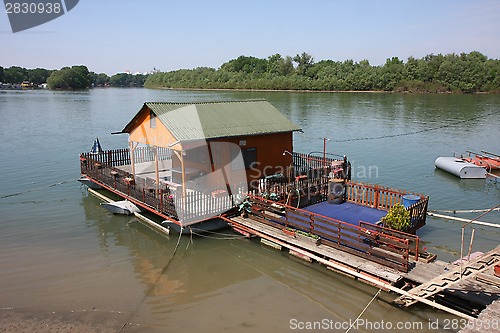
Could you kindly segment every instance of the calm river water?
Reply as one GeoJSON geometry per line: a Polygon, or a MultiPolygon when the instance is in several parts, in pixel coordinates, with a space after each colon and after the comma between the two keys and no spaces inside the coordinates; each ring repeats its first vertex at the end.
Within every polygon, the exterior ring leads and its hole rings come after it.
{"type": "MultiPolygon", "coordinates": [[[[323,138],[327,138],[327,152],[348,155],[353,162],[355,179],[427,194],[430,198],[430,209],[456,210],[489,208],[500,202],[500,183],[486,180],[462,180],[434,169],[434,158],[458,152],[485,150],[500,153],[500,95],[460,95],[357,93],[217,92],[109,88],[79,92],[24,91],[0,91],[0,311],[15,311],[29,316],[54,318],[65,321],[85,321],[121,332],[255,332],[288,332],[307,322],[320,321],[333,331],[346,332],[345,323],[357,317],[378,290],[326,270],[324,266],[303,264],[282,253],[263,247],[257,242],[238,238],[229,230],[206,237],[182,238],[179,248],[167,270],[163,271],[176,245],[178,235],[162,236],[141,225],[135,218],[112,215],[99,206],[99,200],[89,195],[76,180],[79,176],[78,153],[89,150],[95,136],[99,137],[104,149],[126,148],[127,136],[109,134],[121,130],[146,101],[190,101],[265,98],[305,131],[295,134],[295,150],[306,153],[323,150],[323,138]]],[[[418,328],[422,332],[434,332],[428,322],[444,324],[448,315],[420,306],[404,311],[377,299],[361,317],[377,325],[381,320],[394,326],[399,322],[418,328]]],[[[429,218],[427,224],[419,233],[429,251],[446,261],[457,260],[460,251],[461,223],[429,218]]],[[[500,229],[477,227],[473,251],[486,251],[499,244],[500,229]]],[[[481,220],[500,224],[500,214],[496,212],[484,216],[481,220]]],[[[355,331],[370,332],[369,327],[359,327],[355,331]]],[[[471,233],[468,227],[466,235],[467,244],[471,233]]],[[[462,214],[471,218],[478,214],[462,214]]]]}

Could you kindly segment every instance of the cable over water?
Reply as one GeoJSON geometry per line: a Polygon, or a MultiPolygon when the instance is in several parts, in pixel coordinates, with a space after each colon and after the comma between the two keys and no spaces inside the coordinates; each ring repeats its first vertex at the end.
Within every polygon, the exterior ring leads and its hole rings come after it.
{"type": "Polygon", "coordinates": [[[465,123],[476,120],[489,117],[490,116],[495,115],[495,113],[489,113],[483,115],[462,120],[457,120],[453,122],[447,123],[440,126],[409,132],[392,134],[370,137],[362,137],[336,140],[329,138],[313,138],[316,139],[324,139],[331,140],[336,143],[342,143],[355,141],[359,141],[376,140],[390,138],[406,136],[414,135],[418,134],[455,126],[459,124],[465,123]]]}
{"type": "Polygon", "coordinates": [[[0,199],[4,199],[7,198],[24,194],[35,191],[49,188],[64,184],[69,183],[75,181],[75,179],[70,179],[72,180],[67,180],[59,182],[44,186],[35,188],[29,189],[19,192],[0,196],[0,199]]]}

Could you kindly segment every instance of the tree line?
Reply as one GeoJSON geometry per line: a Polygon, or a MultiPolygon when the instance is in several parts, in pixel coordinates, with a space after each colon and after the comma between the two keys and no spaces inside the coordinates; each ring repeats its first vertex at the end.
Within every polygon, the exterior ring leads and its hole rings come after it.
{"type": "Polygon", "coordinates": [[[26,81],[38,85],[47,82],[49,89],[85,89],[104,86],[127,87],[135,87],[197,89],[240,89],[285,90],[340,91],[383,91],[406,92],[456,92],[463,93],[486,92],[500,92],[500,60],[489,58],[477,51],[468,53],[437,55],[431,54],[419,59],[410,56],[405,62],[396,57],[389,58],[383,65],[373,66],[366,60],[355,62],[351,60],[340,61],[326,60],[315,62],[311,55],[304,52],[293,57],[276,54],[263,58],[242,55],[223,64],[217,69],[209,67],[200,67],[192,69],[183,69],[166,72],[157,72],[150,75],[121,73],[110,76],[104,73],[90,72],[86,66],[63,67],[59,70],[51,70],[40,68],[30,69],[14,66],[7,68],[0,67],[0,82],[18,84],[26,81]]]}
{"type": "Polygon", "coordinates": [[[64,67],[59,70],[52,70],[40,68],[28,69],[18,66],[14,66],[7,68],[0,67],[0,82],[15,85],[19,85],[23,82],[28,82],[36,86],[46,83],[50,89],[61,89],[65,90],[86,89],[93,87],[102,87],[106,86],[121,87],[142,87],[148,75],[140,74],[119,73],[109,76],[105,73],[97,73],[89,71],[86,66],[80,65],[78,66],[64,67]]]}
{"type": "Polygon", "coordinates": [[[311,55],[305,52],[292,57],[275,54],[263,59],[244,55],[223,64],[217,69],[206,67],[200,67],[192,69],[183,69],[166,72],[159,72],[149,75],[144,87],[157,88],[247,89],[280,90],[346,91],[383,91],[406,92],[456,92],[463,93],[486,92],[500,92],[500,60],[490,59],[478,51],[468,53],[452,54],[431,54],[419,59],[410,56],[405,63],[397,57],[388,58],[383,65],[373,66],[366,60],[355,62],[351,60],[340,61],[326,60],[315,62],[311,55]]]}

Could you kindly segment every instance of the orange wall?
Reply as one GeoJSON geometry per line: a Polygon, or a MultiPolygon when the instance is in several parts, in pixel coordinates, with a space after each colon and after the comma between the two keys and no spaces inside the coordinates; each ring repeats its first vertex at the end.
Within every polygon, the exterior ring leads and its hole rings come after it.
{"type": "Polygon", "coordinates": [[[250,169],[246,169],[248,181],[249,181],[271,175],[279,172],[286,173],[285,169],[292,163],[292,157],[288,154],[283,155],[284,150],[292,152],[293,148],[292,141],[292,135],[291,131],[286,133],[279,133],[263,135],[224,138],[209,140],[209,142],[230,142],[236,144],[243,150],[249,148],[256,148],[256,159],[258,163],[250,169]],[[246,145],[239,145],[242,140],[246,141],[246,145]]]}
{"type": "Polygon", "coordinates": [[[150,128],[150,120],[149,109],[146,108],[144,112],[140,116],[138,120],[140,125],[133,130],[130,134],[129,140],[145,144],[163,147],[167,147],[171,144],[177,141],[160,121],[158,117],[156,120],[156,124],[155,128],[150,128]]]}

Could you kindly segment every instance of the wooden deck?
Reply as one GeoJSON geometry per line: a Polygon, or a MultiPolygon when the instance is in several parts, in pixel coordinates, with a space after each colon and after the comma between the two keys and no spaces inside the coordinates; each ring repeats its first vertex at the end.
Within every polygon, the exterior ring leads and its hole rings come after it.
{"type": "MultiPolygon", "coordinates": [[[[382,265],[406,272],[410,269],[410,256],[416,258],[425,253],[419,246],[418,236],[400,232],[358,220],[357,223],[350,223],[317,213],[268,200],[258,196],[250,196],[252,205],[250,218],[262,224],[266,224],[280,232],[289,231],[299,235],[303,233],[309,234],[314,238],[321,238],[322,244],[382,265]]],[[[339,205],[330,205],[331,209],[338,209],[339,205]]],[[[356,215],[351,218],[356,219],[356,215]]]]}
{"type": "Polygon", "coordinates": [[[375,262],[368,261],[358,256],[331,247],[323,244],[316,245],[303,239],[288,235],[280,230],[263,223],[260,223],[252,219],[237,216],[229,219],[229,221],[236,230],[242,230],[273,242],[277,240],[281,241],[287,244],[301,248],[315,254],[320,255],[326,259],[349,267],[355,271],[368,273],[368,274],[391,284],[395,284],[401,279],[401,275],[396,270],[375,262]]]}
{"type": "Polygon", "coordinates": [[[500,278],[493,276],[493,264],[500,260],[500,246],[468,263],[462,267],[463,274],[461,280],[458,275],[461,267],[438,260],[430,262],[423,260],[410,260],[410,270],[405,272],[334,247],[327,243],[317,245],[310,241],[286,232],[286,231],[253,218],[244,218],[237,216],[227,219],[235,230],[250,237],[255,236],[259,237],[264,244],[270,245],[279,250],[285,249],[291,254],[309,262],[316,261],[326,266],[330,269],[385,290],[400,293],[399,303],[408,306],[420,302],[427,304],[469,320],[474,319],[482,309],[496,306],[495,300],[500,299],[500,278]]]}
{"type": "Polygon", "coordinates": [[[403,272],[399,270],[367,259],[359,256],[325,244],[314,245],[313,243],[304,240],[287,234],[281,230],[264,223],[259,222],[251,218],[243,218],[239,216],[235,216],[228,219],[234,229],[247,231],[249,235],[257,235],[251,231],[258,231],[261,235],[259,237],[270,236],[266,238],[271,241],[276,240],[282,241],[294,246],[298,246],[332,261],[343,265],[359,272],[363,272],[379,279],[390,283],[396,285],[404,280],[416,284],[424,283],[437,277],[451,268],[451,264],[438,260],[430,262],[410,260],[412,269],[408,272],[403,272]]]}

